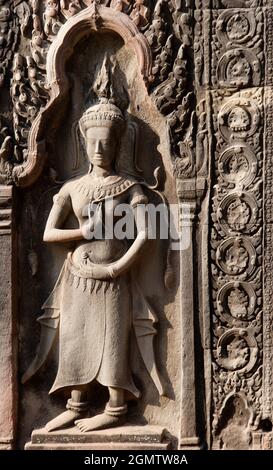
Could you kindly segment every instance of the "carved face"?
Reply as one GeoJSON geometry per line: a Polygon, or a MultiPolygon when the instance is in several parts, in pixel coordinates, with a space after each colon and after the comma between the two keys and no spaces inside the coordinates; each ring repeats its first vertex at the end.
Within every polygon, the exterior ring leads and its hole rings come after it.
{"type": "Polygon", "coordinates": [[[69,11],[74,12],[78,12],[81,7],[79,0],[74,0],[69,3],[69,11]]]}
{"type": "Polygon", "coordinates": [[[96,166],[103,168],[109,168],[113,163],[115,156],[116,146],[117,142],[112,129],[106,126],[102,126],[98,127],[92,127],[87,130],[86,135],[86,146],[88,158],[91,163],[96,166]]]}
{"type": "MultiPolygon", "coordinates": [[[[8,8],[4,7],[0,12],[0,21],[4,21],[3,22],[8,20],[10,16],[10,10],[8,8]]],[[[0,6],[4,6],[4,2],[1,3],[1,0],[0,1],[0,6]]]]}
{"type": "Polygon", "coordinates": [[[43,42],[43,37],[41,33],[40,32],[37,32],[33,33],[32,39],[32,43],[37,46],[42,46],[43,42]]]}
{"type": "Polygon", "coordinates": [[[55,17],[58,11],[58,5],[55,0],[48,0],[46,5],[47,5],[46,9],[47,13],[47,15],[51,17],[55,17]]]}
{"type": "Polygon", "coordinates": [[[232,130],[233,131],[237,132],[244,131],[248,130],[250,127],[251,121],[250,117],[248,113],[244,108],[240,106],[236,106],[230,113],[228,118],[228,122],[229,126],[232,130]]]}

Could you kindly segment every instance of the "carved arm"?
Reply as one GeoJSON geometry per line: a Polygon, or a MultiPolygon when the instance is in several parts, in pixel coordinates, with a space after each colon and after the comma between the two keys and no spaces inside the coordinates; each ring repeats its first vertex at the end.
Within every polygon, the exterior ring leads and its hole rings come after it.
{"type": "Polygon", "coordinates": [[[54,201],[54,203],[49,215],[46,226],[43,238],[44,242],[68,242],[83,239],[83,236],[81,228],[75,229],[61,229],[61,228],[69,213],[71,209],[71,204],[66,201],[62,200],[60,204],[60,197],[57,197],[54,201]]]}
{"type": "Polygon", "coordinates": [[[135,215],[135,219],[137,230],[137,236],[134,242],[125,254],[117,261],[109,265],[108,266],[109,271],[112,278],[114,278],[118,276],[129,269],[138,257],[143,247],[148,239],[148,229],[149,227],[148,214],[144,205],[142,204],[134,208],[135,215]]]}

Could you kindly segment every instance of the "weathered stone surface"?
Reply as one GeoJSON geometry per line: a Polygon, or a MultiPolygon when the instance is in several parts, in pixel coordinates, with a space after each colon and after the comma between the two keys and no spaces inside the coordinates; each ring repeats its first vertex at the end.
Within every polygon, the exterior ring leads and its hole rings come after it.
{"type": "Polygon", "coordinates": [[[56,449],[63,450],[75,449],[82,450],[86,449],[95,450],[107,449],[108,450],[160,450],[168,449],[170,445],[165,435],[164,429],[156,426],[136,426],[124,425],[123,427],[119,427],[112,429],[82,433],[74,427],[69,429],[56,431],[49,433],[44,429],[33,431],[31,438],[31,443],[26,444],[26,450],[38,450],[45,449],[52,450],[56,449]]]}
{"type": "Polygon", "coordinates": [[[44,444],[27,444],[25,448],[27,450],[76,450],[84,450],[86,451],[91,450],[95,450],[99,451],[104,450],[108,451],[115,450],[141,450],[139,451],[153,450],[157,451],[162,450],[168,450],[170,445],[162,443],[159,444],[141,443],[104,443],[82,444],[80,443],[73,444],[73,439],[67,444],[52,443],[44,444]]]}
{"type": "Polygon", "coordinates": [[[14,240],[15,236],[12,232],[14,229],[13,196],[13,187],[0,186],[0,249],[2,265],[0,275],[0,312],[1,310],[0,320],[0,388],[2,399],[0,407],[0,448],[4,450],[13,448],[15,439],[15,435],[17,412],[17,341],[15,301],[16,287],[14,247],[14,240]]]}
{"type": "Polygon", "coordinates": [[[154,430],[145,441],[152,424],[165,429],[173,449],[272,449],[273,406],[272,249],[273,4],[271,0],[76,0],[11,0],[0,0],[0,259],[2,265],[0,276],[0,392],[0,447],[24,447],[34,429],[28,448],[87,448],[91,440],[96,448],[128,448],[163,448],[169,444],[154,430]],[[135,233],[123,252],[117,240],[95,246],[83,239],[85,217],[92,223],[101,216],[98,210],[91,218],[92,201],[103,203],[111,194],[117,202],[129,202],[133,210],[142,202],[176,204],[171,217],[176,220],[176,232],[138,244],[135,233]],[[126,413],[138,430],[125,427],[122,442],[119,430],[87,431],[101,426],[120,425],[126,413]],[[17,398],[17,329],[19,338],[19,376],[24,378],[17,398]],[[53,431],[57,427],[75,423],[84,431],[53,431]],[[62,392],[49,399],[48,392],[57,375],[53,390],[62,392]],[[124,123],[121,133],[115,133],[117,121],[124,123]],[[179,233],[180,249],[171,249],[179,233]],[[100,151],[104,156],[102,164],[94,162],[100,151]],[[137,395],[142,394],[134,403],[127,392],[137,395]],[[43,326],[42,333],[35,322],[38,316],[43,326]],[[20,274],[15,280],[15,260],[20,274]],[[103,328],[102,311],[108,321],[103,328]],[[47,432],[38,430],[48,422],[47,432]],[[61,414],[68,398],[66,415],[61,414]],[[59,339],[54,336],[61,323],[59,339]],[[138,286],[136,297],[131,282],[138,286]]]}

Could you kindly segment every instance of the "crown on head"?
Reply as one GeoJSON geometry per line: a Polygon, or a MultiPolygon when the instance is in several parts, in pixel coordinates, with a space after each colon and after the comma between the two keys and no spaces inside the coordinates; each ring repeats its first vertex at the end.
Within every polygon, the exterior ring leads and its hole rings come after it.
{"type": "Polygon", "coordinates": [[[87,129],[94,127],[103,126],[113,128],[117,131],[121,130],[124,124],[124,117],[122,111],[114,103],[113,76],[115,67],[115,63],[106,54],[101,67],[97,69],[97,75],[92,88],[99,102],[89,107],[84,113],[79,122],[79,126],[82,134],[85,137],[87,129]]]}
{"type": "Polygon", "coordinates": [[[124,117],[122,112],[117,106],[113,104],[108,101],[104,101],[90,107],[86,110],[79,122],[80,131],[85,138],[87,129],[94,127],[104,126],[106,127],[113,128],[117,131],[121,130],[124,124],[124,117]]]}

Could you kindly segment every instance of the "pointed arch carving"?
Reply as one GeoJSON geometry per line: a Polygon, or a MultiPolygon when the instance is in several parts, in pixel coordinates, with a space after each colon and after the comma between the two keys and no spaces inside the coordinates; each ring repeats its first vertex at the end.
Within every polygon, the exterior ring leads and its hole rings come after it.
{"type": "Polygon", "coordinates": [[[68,20],[61,28],[55,40],[52,44],[48,52],[47,59],[47,84],[49,92],[49,99],[45,107],[41,108],[31,127],[28,142],[28,152],[26,160],[20,165],[16,166],[13,171],[14,179],[19,187],[27,187],[33,184],[41,174],[47,156],[46,147],[46,134],[50,128],[50,124],[51,118],[60,104],[65,100],[69,90],[69,80],[66,74],[65,67],[67,62],[72,55],[75,47],[79,41],[93,31],[101,33],[106,32],[113,32],[119,35],[123,39],[124,43],[133,49],[136,55],[143,79],[146,84],[153,80],[152,73],[152,53],[149,45],[144,35],[140,33],[137,27],[131,19],[124,13],[103,6],[99,6],[94,2],[90,6],[68,20]]]}

